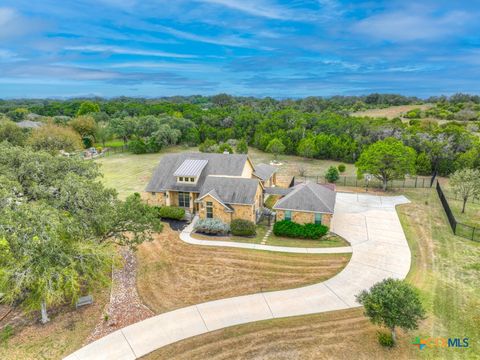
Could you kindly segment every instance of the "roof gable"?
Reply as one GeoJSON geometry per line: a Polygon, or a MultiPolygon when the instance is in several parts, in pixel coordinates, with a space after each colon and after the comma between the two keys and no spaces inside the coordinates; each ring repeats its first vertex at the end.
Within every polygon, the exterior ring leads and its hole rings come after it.
{"type": "Polygon", "coordinates": [[[159,192],[169,190],[179,191],[200,192],[206,178],[210,175],[241,176],[247,159],[247,155],[241,154],[225,154],[203,153],[178,153],[164,155],[154,172],[150,181],[146,187],[146,191],[151,192],[159,192]],[[200,174],[198,180],[195,184],[186,184],[177,182],[176,172],[186,160],[205,160],[207,162],[200,174]]]}
{"type": "Polygon", "coordinates": [[[335,205],[336,196],[336,192],[322,185],[316,184],[311,182],[307,182],[295,186],[289,194],[279,200],[273,207],[273,209],[279,209],[292,210],[316,212],[329,213],[333,213],[335,205]]]}
{"type": "Polygon", "coordinates": [[[277,170],[278,169],[274,166],[266,164],[260,163],[261,164],[257,164],[254,168],[254,175],[258,177],[264,181],[268,180],[277,170]]]}
{"type": "Polygon", "coordinates": [[[208,194],[212,195],[212,191],[214,191],[219,200],[226,204],[253,204],[255,201],[255,197],[259,184],[259,180],[237,177],[208,176],[202,187],[199,199],[200,199],[208,194]]]}

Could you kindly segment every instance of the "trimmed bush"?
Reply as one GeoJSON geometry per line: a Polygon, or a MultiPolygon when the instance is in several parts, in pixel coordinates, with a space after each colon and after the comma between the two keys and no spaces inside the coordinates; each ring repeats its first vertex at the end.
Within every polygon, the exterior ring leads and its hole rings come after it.
{"type": "Polygon", "coordinates": [[[185,216],[185,211],[183,208],[168,206],[164,206],[166,207],[161,207],[158,212],[160,217],[163,218],[169,219],[180,220],[185,216]]]}
{"type": "Polygon", "coordinates": [[[295,238],[314,239],[318,239],[323,236],[328,232],[328,227],[324,225],[320,224],[306,224],[302,225],[288,220],[282,220],[284,221],[279,221],[274,224],[273,231],[276,236],[281,236],[295,238]]]}
{"type": "Polygon", "coordinates": [[[346,165],[342,164],[338,165],[338,170],[340,173],[344,173],[346,170],[346,165]]]}
{"type": "Polygon", "coordinates": [[[256,234],[256,225],[251,221],[240,219],[236,219],[231,222],[230,226],[232,235],[243,236],[252,236],[256,234]]]}
{"type": "Polygon", "coordinates": [[[212,235],[226,235],[230,231],[230,227],[218,218],[214,218],[212,219],[202,219],[198,220],[194,227],[195,231],[201,233],[212,235]]]}
{"type": "Polygon", "coordinates": [[[388,347],[390,348],[394,346],[395,344],[392,335],[389,333],[381,332],[377,332],[377,337],[380,344],[384,347],[388,347]]]}

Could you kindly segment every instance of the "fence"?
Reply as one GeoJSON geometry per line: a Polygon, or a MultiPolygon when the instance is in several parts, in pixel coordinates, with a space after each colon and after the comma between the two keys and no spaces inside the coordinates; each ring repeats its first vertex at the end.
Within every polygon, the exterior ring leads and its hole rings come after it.
{"type": "Polygon", "coordinates": [[[106,153],[105,151],[106,156],[113,155],[111,154],[123,153],[128,151],[128,147],[127,145],[123,145],[121,146],[115,147],[111,147],[107,148],[106,153]]]}
{"type": "MultiPolygon", "coordinates": [[[[359,179],[354,176],[346,176],[342,175],[335,183],[336,186],[353,187],[362,187],[366,188],[368,182],[368,187],[373,188],[382,188],[383,186],[382,181],[374,178],[369,181],[365,179],[359,179]]],[[[427,188],[431,187],[431,179],[428,177],[413,177],[402,180],[392,180],[387,183],[387,188],[427,188]]],[[[298,176],[294,178],[295,183],[310,181],[320,184],[325,184],[329,182],[322,176],[298,176]]]]}
{"type": "Polygon", "coordinates": [[[443,190],[437,181],[436,188],[437,192],[452,229],[452,230],[455,235],[476,241],[480,241],[480,229],[457,221],[451,209],[443,190]]]}

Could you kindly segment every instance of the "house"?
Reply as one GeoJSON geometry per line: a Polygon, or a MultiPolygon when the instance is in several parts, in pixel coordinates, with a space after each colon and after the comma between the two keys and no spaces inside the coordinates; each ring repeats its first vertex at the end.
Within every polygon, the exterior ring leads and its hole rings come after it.
{"type": "Polygon", "coordinates": [[[260,179],[264,187],[272,187],[276,186],[277,182],[276,181],[276,174],[277,168],[274,166],[266,164],[261,163],[256,165],[255,166],[255,170],[253,174],[258,178],[260,179]]]}
{"type": "Polygon", "coordinates": [[[264,183],[274,183],[274,172],[260,167],[260,174],[247,155],[241,154],[190,153],[166,154],[161,160],[143,194],[144,200],[151,205],[166,206],[178,206],[184,208],[191,213],[198,214],[200,218],[218,218],[229,224],[234,219],[244,219],[256,222],[259,217],[263,203],[264,183]]]}
{"type": "Polygon", "coordinates": [[[288,194],[278,200],[273,207],[277,215],[277,221],[282,220],[290,220],[294,222],[303,224],[308,223],[315,223],[330,226],[331,218],[334,212],[336,196],[336,192],[332,187],[311,182],[305,182],[297,185],[291,188],[288,194]]]}

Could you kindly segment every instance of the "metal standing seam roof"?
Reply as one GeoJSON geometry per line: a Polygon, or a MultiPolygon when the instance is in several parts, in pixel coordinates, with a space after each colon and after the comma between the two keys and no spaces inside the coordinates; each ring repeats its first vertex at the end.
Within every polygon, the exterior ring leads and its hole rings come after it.
{"type": "Polygon", "coordinates": [[[335,191],[325,186],[310,182],[306,182],[295,186],[289,194],[279,200],[273,207],[274,211],[276,209],[316,212],[329,213],[333,213],[335,205],[336,195],[335,191]]]}
{"type": "Polygon", "coordinates": [[[198,177],[207,164],[209,160],[197,159],[187,159],[183,161],[183,162],[176,170],[173,174],[175,176],[187,176],[198,177]]]}

